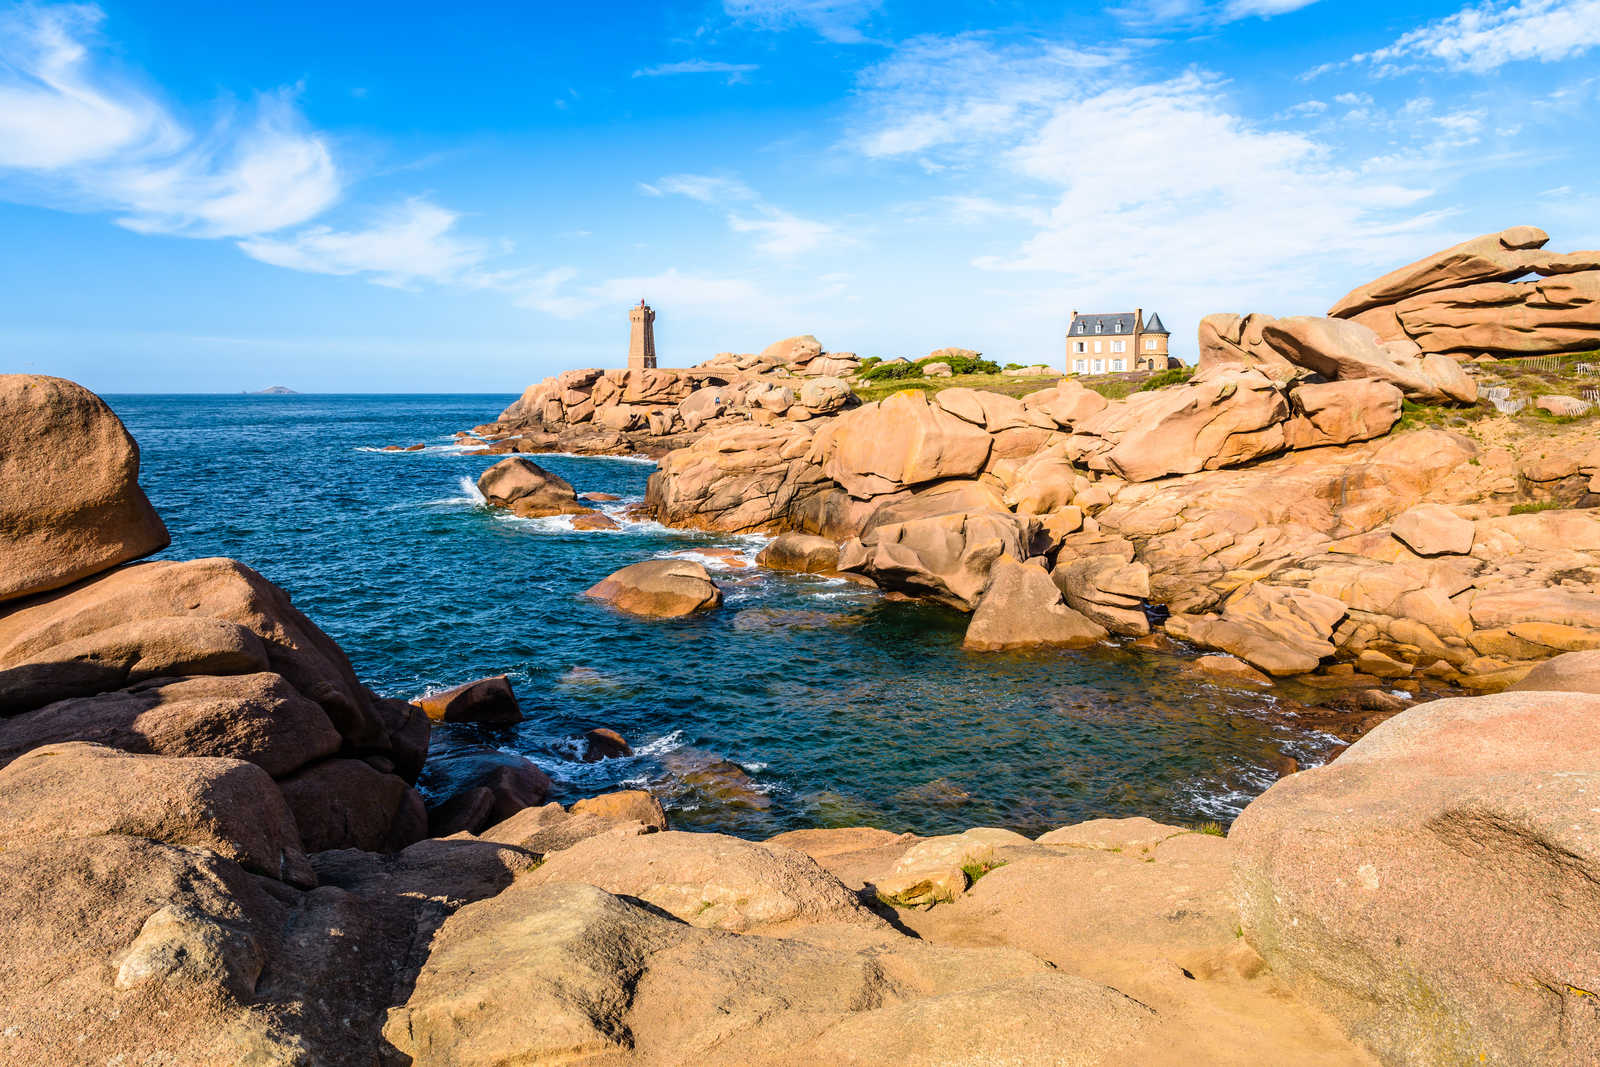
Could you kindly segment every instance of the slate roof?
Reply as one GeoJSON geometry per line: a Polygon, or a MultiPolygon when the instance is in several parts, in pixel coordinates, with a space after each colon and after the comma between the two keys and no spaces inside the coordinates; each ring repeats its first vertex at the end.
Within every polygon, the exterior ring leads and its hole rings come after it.
{"type": "Polygon", "coordinates": [[[1077,316],[1069,327],[1069,336],[1114,335],[1132,335],[1135,318],[1134,313],[1118,313],[1116,314],[1090,314],[1077,316]]]}
{"type": "MultiPolygon", "coordinates": [[[[1134,332],[1136,313],[1115,313],[1111,314],[1080,314],[1070,323],[1068,337],[1097,336],[1131,336],[1134,332]]],[[[1152,314],[1145,324],[1144,333],[1168,334],[1157,315],[1152,314]]]]}

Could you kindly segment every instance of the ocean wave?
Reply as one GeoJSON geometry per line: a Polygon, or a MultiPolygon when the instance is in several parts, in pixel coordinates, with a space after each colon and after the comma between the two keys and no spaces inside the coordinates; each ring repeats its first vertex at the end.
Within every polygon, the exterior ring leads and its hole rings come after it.
{"type": "Polygon", "coordinates": [[[369,446],[356,446],[353,450],[357,452],[390,456],[445,455],[457,455],[473,453],[482,445],[464,445],[453,442],[445,444],[427,444],[423,449],[393,448],[369,446]]]}
{"type": "Polygon", "coordinates": [[[538,453],[518,453],[529,457],[540,456],[547,456],[584,461],[613,461],[648,465],[654,467],[658,461],[643,455],[606,455],[584,454],[565,452],[542,452],[538,453]]]}

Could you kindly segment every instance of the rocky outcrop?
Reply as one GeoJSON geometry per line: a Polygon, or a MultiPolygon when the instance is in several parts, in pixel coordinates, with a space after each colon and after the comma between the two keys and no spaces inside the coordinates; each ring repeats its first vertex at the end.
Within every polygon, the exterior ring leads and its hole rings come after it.
{"type": "Polygon", "coordinates": [[[973,611],[988,584],[990,568],[1005,554],[1020,560],[1031,535],[1028,525],[1007,509],[993,488],[974,482],[950,482],[904,498],[885,503],[872,512],[860,535],[840,547],[839,570],[866,575],[881,587],[932,599],[964,611],[973,611]]]}
{"type": "Polygon", "coordinates": [[[139,449],[118,418],[99,397],[71,381],[37,375],[0,375],[0,484],[6,488],[0,500],[0,603],[54,590],[167,547],[168,533],[138,484],[139,449]]]}
{"type": "Polygon", "coordinates": [[[1549,239],[1548,234],[1536,227],[1518,226],[1493,234],[1477,237],[1398,269],[1354,290],[1337,302],[1328,312],[1330,316],[1346,318],[1415,295],[1487,281],[1510,281],[1533,272],[1549,255],[1540,251],[1549,239]]]}
{"type": "Polygon", "coordinates": [[[1294,365],[1308,369],[1330,381],[1375,380],[1386,382],[1401,390],[1406,397],[1419,401],[1473,403],[1477,396],[1476,385],[1454,360],[1429,356],[1403,339],[1390,339],[1388,344],[1370,329],[1358,323],[1335,318],[1293,317],[1271,320],[1262,327],[1262,340],[1294,365]]]}
{"type": "Polygon", "coordinates": [[[1427,354],[1474,356],[1486,353],[1509,356],[1590,350],[1600,347],[1600,251],[1558,254],[1542,251],[1549,236],[1537,228],[1523,226],[1479,237],[1404,267],[1355,290],[1335,304],[1328,314],[1368,326],[1383,342],[1408,342],[1427,354]],[[1532,281],[1516,281],[1530,274],[1541,276],[1532,281]]]}
{"type": "Polygon", "coordinates": [[[520,517],[535,518],[589,511],[580,504],[573,486],[564,479],[524,458],[516,457],[501,461],[492,466],[479,477],[476,486],[490,507],[507,509],[520,517]]]}
{"type": "Polygon", "coordinates": [[[824,354],[816,338],[806,335],[777,342],[758,355],[724,354],[688,369],[573,370],[534,384],[493,422],[476,428],[481,437],[468,439],[490,452],[665,453],[693,443],[702,433],[730,426],[767,425],[778,419],[800,422],[836,413],[856,402],[846,380],[861,366],[852,353],[824,354]]]}
{"type": "Polygon", "coordinates": [[[763,426],[743,425],[721,428],[664,457],[648,481],[645,508],[661,522],[674,526],[734,532],[788,529],[797,523],[796,517],[832,486],[820,467],[807,458],[813,447],[813,433],[806,424],[782,423],[763,426]]]}
{"type": "Polygon", "coordinates": [[[1003,555],[991,566],[989,583],[976,607],[964,638],[963,647],[974,651],[1001,651],[1045,646],[1075,648],[1087,647],[1106,637],[1106,629],[1062,601],[1062,595],[1042,566],[1003,555]]]}
{"type": "Polygon", "coordinates": [[[1221,649],[1273,676],[1312,672],[1336,650],[1332,640],[1334,629],[1349,611],[1340,600],[1314,592],[1255,584],[1229,600],[1219,616],[1171,616],[1165,626],[1169,633],[1209,648],[1221,649]]]}
{"type": "Polygon", "coordinates": [[[1110,472],[1134,482],[1209,469],[1238,465],[1286,449],[1283,425],[1290,413],[1286,397],[1272,381],[1255,370],[1227,367],[1174,388],[1137,393],[1076,425],[1067,455],[1094,470],[1110,472]]]}
{"type": "Polygon", "coordinates": [[[1245,937],[1271,967],[1390,1063],[1497,1062],[1579,1063],[1588,1056],[1600,1031],[1594,991],[1599,984],[1600,836],[1594,816],[1600,755],[1600,696],[1526,692],[1422,704],[1379,726],[1331,764],[1284,778],[1244,810],[1229,836],[1236,848],[1234,879],[1245,937]]]}
{"type": "Polygon", "coordinates": [[[722,603],[722,593],[704,566],[691,560],[673,559],[656,559],[634,564],[615,572],[586,591],[585,595],[626,613],[651,618],[679,618],[715,608],[722,603]]]}
{"type": "Polygon", "coordinates": [[[1126,636],[1141,636],[1149,633],[1151,628],[1143,606],[1150,596],[1150,578],[1148,569],[1144,564],[1128,560],[1121,554],[1112,553],[1081,556],[1070,559],[1060,559],[1050,576],[1069,606],[1111,632],[1126,636]]]}
{"type": "Polygon", "coordinates": [[[683,925],[589,885],[519,880],[511,889],[447,922],[408,1002],[392,1013],[384,1033],[399,1051],[422,1062],[484,1063],[606,1057],[623,1063],[874,1062],[926,1063],[992,1059],[1044,1063],[1071,1049],[1072,1062],[1103,1063],[1143,1039],[1153,1024],[1149,1010],[1105,986],[1063,975],[1024,955],[933,949],[907,939],[830,943],[747,936],[683,925]]]}
{"type": "Polygon", "coordinates": [[[816,439],[809,458],[854,498],[869,498],[940,480],[974,477],[985,468],[993,444],[989,434],[969,421],[948,413],[920,392],[907,390],[893,394],[882,402],[866,404],[836,419],[816,439]]]}

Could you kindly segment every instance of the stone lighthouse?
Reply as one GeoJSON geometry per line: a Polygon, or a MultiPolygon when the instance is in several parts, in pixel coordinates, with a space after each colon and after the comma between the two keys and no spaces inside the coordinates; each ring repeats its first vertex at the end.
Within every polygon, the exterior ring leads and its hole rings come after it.
{"type": "Polygon", "coordinates": [[[656,316],[652,308],[641,299],[639,305],[630,309],[629,315],[631,330],[628,359],[628,369],[653,369],[657,367],[657,361],[653,330],[653,324],[656,316]]]}

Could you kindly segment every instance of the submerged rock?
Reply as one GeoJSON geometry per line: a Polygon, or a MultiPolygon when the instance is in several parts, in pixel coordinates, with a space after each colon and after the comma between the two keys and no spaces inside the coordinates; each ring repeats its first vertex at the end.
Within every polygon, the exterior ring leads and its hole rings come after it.
{"type": "Polygon", "coordinates": [[[780,535],[761,550],[756,559],[757,564],[772,570],[806,573],[829,574],[838,571],[839,545],[824,537],[790,532],[780,535]]]}
{"type": "Polygon", "coordinates": [[[414,703],[425,712],[430,719],[441,722],[474,722],[503,724],[521,721],[523,715],[507,677],[502,674],[463,684],[441,692],[419,697],[414,703]]]}

